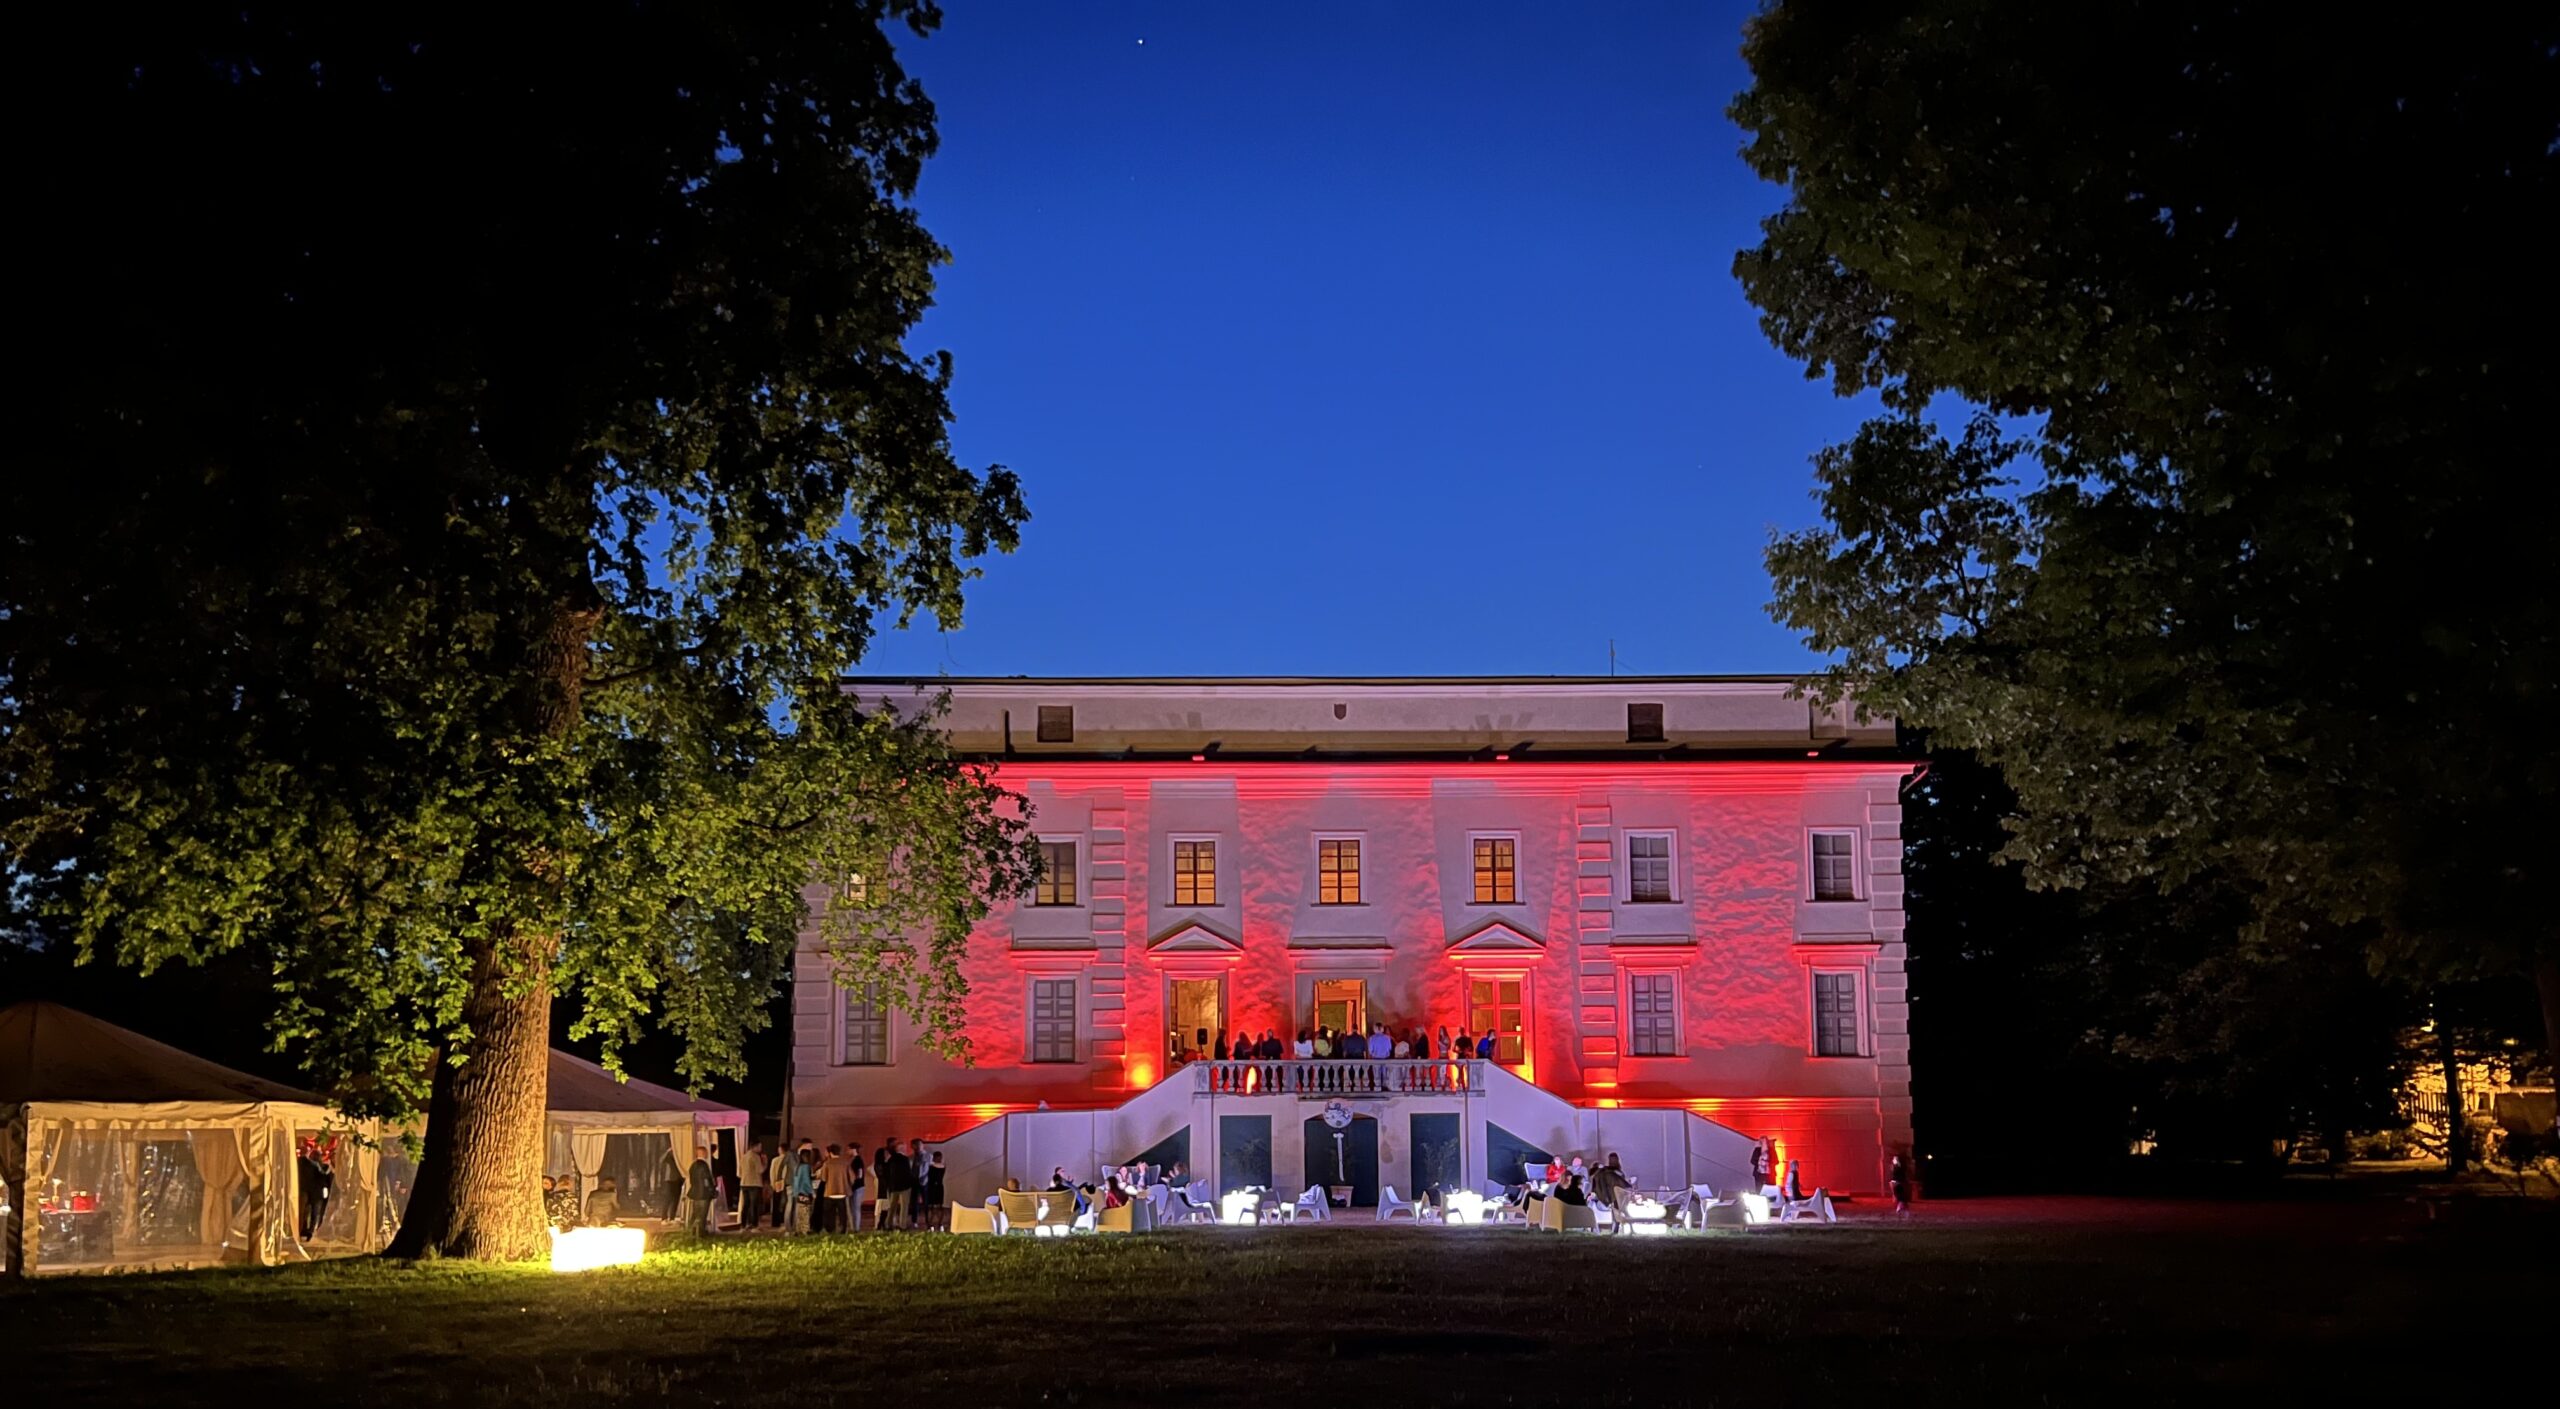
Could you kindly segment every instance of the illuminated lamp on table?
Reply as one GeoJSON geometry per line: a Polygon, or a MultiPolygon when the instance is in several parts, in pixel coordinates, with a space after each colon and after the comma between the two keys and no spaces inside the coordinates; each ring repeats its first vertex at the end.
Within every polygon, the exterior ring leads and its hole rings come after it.
{"type": "Polygon", "coordinates": [[[636,1227],[583,1227],[553,1232],[550,1270],[559,1273],[579,1272],[603,1267],[635,1265],[642,1261],[646,1243],[646,1231],[636,1227]]]}

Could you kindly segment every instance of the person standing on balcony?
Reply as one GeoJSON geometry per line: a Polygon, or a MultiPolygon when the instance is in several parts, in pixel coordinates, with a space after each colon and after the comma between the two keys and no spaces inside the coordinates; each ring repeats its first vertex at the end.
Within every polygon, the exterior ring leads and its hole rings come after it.
{"type": "Polygon", "coordinates": [[[1495,1032],[1489,1029],[1478,1038],[1475,1056],[1482,1060],[1492,1060],[1496,1055],[1497,1041],[1495,1032]]]}

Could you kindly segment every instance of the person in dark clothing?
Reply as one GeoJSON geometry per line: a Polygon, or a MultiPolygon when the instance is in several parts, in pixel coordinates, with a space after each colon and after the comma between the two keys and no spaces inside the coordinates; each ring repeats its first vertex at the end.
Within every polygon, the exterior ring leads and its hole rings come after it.
{"type": "Polygon", "coordinates": [[[708,1233],[712,1231],[711,1212],[715,1197],[714,1177],[707,1147],[697,1145],[686,1178],[686,1226],[691,1232],[708,1233]]]}
{"type": "Polygon", "coordinates": [[[1476,1058],[1488,1060],[1493,1059],[1496,1053],[1497,1042],[1495,1033],[1489,1029],[1479,1039],[1475,1054],[1476,1058]]]}
{"type": "Polygon", "coordinates": [[[913,1198],[913,1166],[892,1141],[885,1141],[875,1156],[874,1167],[877,1225],[883,1231],[901,1230],[908,1225],[913,1198]]]}
{"type": "Polygon", "coordinates": [[[1583,1187],[1582,1175],[1568,1175],[1564,1182],[1557,1187],[1553,1196],[1564,1204],[1578,1206],[1587,1206],[1590,1200],[1583,1187]]]}
{"type": "Polygon", "coordinates": [[[1904,1155],[1898,1152],[1891,1159],[1888,1178],[1888,1185],[1896,1216],[1907,1216],[1910,1210],[1911,1183],[1909,1165],[1904,1155]]]}
{"type": "Polygon", "coordinates": [[[306,1243],[313,1239],[325,1216],[326,1207],[334,1188],[334,1172],[331,1166],[331,1153],[314,1138],[301,1141],[297,1157],[297,1187],[300,1217],[300,1239],[306,1243]]]}
{"type": "Polygon", "coordinates": [[[948,1226],[947,1196],[945,1186],[946,1171],[942,1151],[932,1151],[920,1192],[921,1206],[918,1219],[919,1226],[933,1230],[939,1230],[948,1226]]]}

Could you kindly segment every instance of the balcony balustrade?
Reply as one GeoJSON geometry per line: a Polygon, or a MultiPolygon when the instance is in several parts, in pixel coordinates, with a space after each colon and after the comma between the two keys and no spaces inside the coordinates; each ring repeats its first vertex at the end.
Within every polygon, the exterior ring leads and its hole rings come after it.
{"type": "Polygon", "coordinates": [[[1484,1090],[1490,1062],[1478,1059],[1414,1060],[1340,1058],[1309,1060],[1196,1061],[1185,1066],[1197,1094],[1367,1098],[1428,1095],[1470,1096],[1484,1090]]]}

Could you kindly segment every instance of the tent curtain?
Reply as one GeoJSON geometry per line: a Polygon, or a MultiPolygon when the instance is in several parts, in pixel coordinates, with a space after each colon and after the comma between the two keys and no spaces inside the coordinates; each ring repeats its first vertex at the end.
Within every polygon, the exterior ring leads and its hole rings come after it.
{"type": "Polygon", "coordinates": [[[33,1225],[26,1212],[35,1186],[28,1176],[28,1123],[22,1106],[10,1108],[7,1118],[0,1121],[0,1201],[7,1204],[6,1216],[0,1218],[0,1276],[19,1271],[26,1229],[33,1225]]]}
{"type": "Polygon", "coordinates": [[[571,1140],[573,1167],[579,1181],[579,1194],[582,1199],[594,1189],[593,1181],[601,1171],[605,1156],[608,1134],[605,1130],[573,1129],[571,1140]]]}
{"type": "Polygon", "coordinates": [[[18,1216],[24,1219],[19,1268],[31,1273],[40,1266],[39,1221],[26,1216],[42,1196],[61,1153],[68,1132],[54,1123],[28,1118],[25,1143],[27,1168],[23,1192],[23,1205],[18,1216]]]}
{"type": "Polygon", "coordinates": [[[246,1177],[236,1130],[191,1131],[189,1146],[203,1188],[199,1240],[207,1245],[232,1246],[235,1228],[232,1214],[246,1177]]]}

